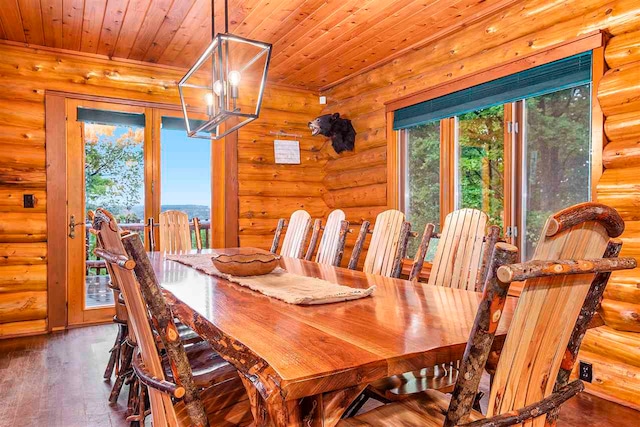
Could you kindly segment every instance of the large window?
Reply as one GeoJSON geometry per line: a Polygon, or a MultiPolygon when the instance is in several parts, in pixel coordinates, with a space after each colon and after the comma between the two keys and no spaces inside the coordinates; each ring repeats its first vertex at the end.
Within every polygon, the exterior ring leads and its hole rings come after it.
{"type": "Polygon", "coordinates": [[[456,196],[456,208],[472,208],[481,210],[488,215],[492,224],[503,226],[504,194],[504,105],[500,105],[467,113],[457,117],[456,196]]]}
{"type": "MultiPolygon", "coordinates": [[[[499,226],[508,241],[519,246],[522,260],[532,258],[544,223],[550,214],[574,204],[590,200],[591,194],[592,153],[591,120],[591,54],[573,57],[542,66],[543,70],[535,69],[502,79],[399,110],[393,124],[400,132],[402,178],[400,182],[401,204],[414,231],[421,233],[426,223],[433,222],[438,229],[448,212],[462,208],[480,209],[488,215],[490,224],[499,226]],[[455,113],[457,104],[461,113],[455,113]]],[[[409,249],[409,256],[414,255],[419,239],[414,239],[409,249]]]]}
{"type": "Polygon", "coordinates": [[[532,256],[541,231],[548,216],[560,209],[590,199],[591,185],[591,151],[590,147],[591,103],[590,85],[587,84],[541,96],[527,98],[524,103],[521,170],[523,184],[520,244],[523,258],[528,260],[532,256]]]}
{"type": "MultiPolygon", "coordinates": [[[[407,160],[405,171],[404,181],[406,182],[403,195],[404,209],[407,220],[411,222],[414,230],[422,231],[427,223],[439,224],[440,210],[440,122],[432,122],[408,129],[406,133],[403,158],[407,160]]],[[[419,239],[412,239],[409,244],[408,255],[413,256],[419,244],[419,239]]]]}

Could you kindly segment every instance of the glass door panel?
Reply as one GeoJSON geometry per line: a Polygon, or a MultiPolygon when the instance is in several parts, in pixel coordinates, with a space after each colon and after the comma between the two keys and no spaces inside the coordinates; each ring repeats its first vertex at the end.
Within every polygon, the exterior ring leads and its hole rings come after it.
{"type": "Polygon", "coordinates": [[[68,325],[75,325],[110,321],[114,314],[114,302],[104,261],[93,255],[96,244],[95,236],[90,232],[92,225],[87,213],[100,207],[105,208],[113,214],[122,228],[137,232],[144,238],[144,218],[150,214],[147,189],[150,185],[148,166],[149,153],[146,128],[147,110],[143,107],[84,100],[68,99],[66,103],[67,115],[66,131],[67,139],[67,216],[68,220],[67,241],[68,325]]]}
{"type": "MultiPolygon", "coordinates": [[[[86,211],[102,207],[107,208],[116,218],[123,229],[142,232],[144,224],[144,126],[132,124],[104,124],[96,122],[82,122],[83,130],[85,162],[85,203],[86,211]]],[[[113,304],[113,292],[108,288],[109,278],[104,263],[97,258],[93,252],[95,248],[95,236],[89,232],[90,224],[87,224],[85,235],[87,249],[85,286],[85,307],[95,307],[113,304]]],[[[143,239],[145,233],[141,232],[143,239]]]]}
{"type": "Polygon", "coordinates": [[[481,210],[489,216],[489,224],[498,225],[503,229],[503,222],[505,197],[504,190],[504,106],[500,105],[460,115],[457,119],[457,147],[456,170],[456,208],[472,208],[481,210]]]}
{"type": "MultiPolygon", "coordinates": [[[[161,120],[160,141],[160,200],[161,206],[159,211],[176,210],[186,212],[191,220],[196,216],[200,221],[202,242],[204,247],[209,247],[209,238],[211,211],[211,144],[210,140],[187,137],[182,118],[170,116],[163,116],[161,120]]],[[[192,244],[195,249],[195,239],[192,235],[192,244]]]]}
{"type": "Polygon", "coordinates": [[[552,213],[574,204],[591,200],[591,84],[580,86],[526,99],[524,103],[524,117],[522,155],[522,223],[520,237],[521,256],[524,261],[532,257],[543,226],[546,220],[552,213]]]}
{"type": "MultiPolygon", "coordinates": [[[[407,163],[400,169],[405,171],[403,187],[404,191],[403,198],[404,210],[407,220],[411,222],[413,231],[421,234],[427,223],[432,223],[438,226],[440,221],[440,121],[436,121],[407,129],[404,138],[404,152],[403,161],[407,163]]],[[[407,256],[412,257],[414,256],[420,243],[421,237],[409,240],[407,256]]],[[[431,243],[430,248],[435,252],[436,243],[431,243]]],[[[430,254],[427,259],[431,259],[430,254]]]]}

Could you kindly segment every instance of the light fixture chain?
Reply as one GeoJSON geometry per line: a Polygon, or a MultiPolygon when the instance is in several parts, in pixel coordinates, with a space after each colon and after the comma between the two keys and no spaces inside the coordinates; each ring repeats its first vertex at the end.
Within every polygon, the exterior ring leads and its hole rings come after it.
{"type": "Polygon", "coordinates": [[[227,34],[229,33],[228,26],[228,0],[225,0],[225,33],[227,34]]]}
{"type": "MultiPolygon", "coordinates": [[[[211,3],[212,28],[212,32],[211,33],[212,37],[212,41],[214,39],[216,34],[215,31],[215,0],[212,0],[211,3]]],[[[227,34],[229,33],[228,26],[229,22],[228,21],[228,0],[224,0],[224,5],[225,27],[225,33],[227,34]]]]}
{"type": "Polygon", "coordinates": [[[215,0],[212,0],[211,3],[211,7],[212,27],[212,32],[211,30],[212,42],[215,37],[215,0]]]}

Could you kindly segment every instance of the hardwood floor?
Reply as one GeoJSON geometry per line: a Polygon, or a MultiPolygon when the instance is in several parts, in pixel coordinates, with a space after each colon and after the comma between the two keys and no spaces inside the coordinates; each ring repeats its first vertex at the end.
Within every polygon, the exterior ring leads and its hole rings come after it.
{"type": "Polygon", "coordinates": [[[102,379],[109,352],[116,335],[116,325],[104,325],[71,330],[67,332],[49,335],[4,340],[0,341],[0,388],[5,391],[0,398],[0,426],[42,426],[59,427],[92,426],[96,427],[111,426],[128,426],[123,417],[126,406],[126,385],[116,405],[110,407],[108,400],[111,384],[102,379]]]}
{"type": "MultiPolygon", "coordinates": [[[[50,335],[0,340],[0,388],[3,392],[0,397],[0,427],[27,426],[67,427],[84,426],[100,427],[105,426],[123,427],[128,425],[123,418],[126,407],[126,385],[116,405],[110,407],[108,400],[111,384],[103,380],[102,376],[116,332],[115,325],[103,325],[70,330],[66,332],[50,335]]],[[[583,393],[563,406],[558,426],[563,427],[583,427],[632,426],[637,425],[640,413],[626,407],[583,393]]]]}

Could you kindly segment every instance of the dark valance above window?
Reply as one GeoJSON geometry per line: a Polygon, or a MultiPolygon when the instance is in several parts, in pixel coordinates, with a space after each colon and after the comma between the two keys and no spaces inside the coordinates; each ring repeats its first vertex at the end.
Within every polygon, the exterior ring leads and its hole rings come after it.
{"type": "Polygon", "coordinates": [[[592,81],[592,56],[591,51],[549,63],[436,98],[394,111],[394,130],[415,126],[436,120],[454,116],[496,105],[512,102],[522,99],[549,93],[588,83],[592,81]]]}
{"type": "MultiPolygon", "coordinates": [[[[163,116],[162,119],[162,129],[169,130],[178,130],[186,132],[186,128],[185,121],[183,117],[179,117],[163,116]]],[[[190,119],[190,127],[195,128],[199,127],[206,122],[204,120],[190,119]]]]}
{"type": "Polygon", "coordinates": [[[145,127],[145,115],[140,113],[130,113],[84,108],[79,107],[77,111],[77,120],[81,122],[93,123],[107,125],[118,125],[140,127],[145,127]]]}

